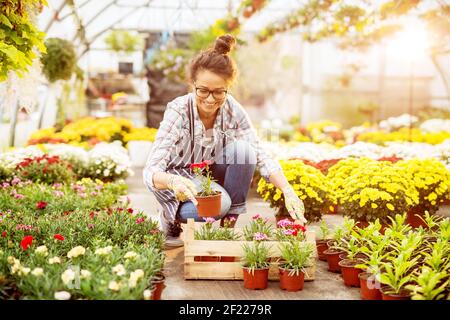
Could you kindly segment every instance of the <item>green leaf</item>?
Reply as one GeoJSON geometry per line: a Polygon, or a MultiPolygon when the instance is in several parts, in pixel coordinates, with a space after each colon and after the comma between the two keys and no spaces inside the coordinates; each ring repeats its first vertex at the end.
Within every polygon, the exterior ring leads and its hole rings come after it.
{"type": "Polygon", "coordinates": [[[10,22],[9,20],[5,15],[1,14],[0,15],[0,22],[5,25],[12,29],[13,27],[13,26],[10,22]]]}

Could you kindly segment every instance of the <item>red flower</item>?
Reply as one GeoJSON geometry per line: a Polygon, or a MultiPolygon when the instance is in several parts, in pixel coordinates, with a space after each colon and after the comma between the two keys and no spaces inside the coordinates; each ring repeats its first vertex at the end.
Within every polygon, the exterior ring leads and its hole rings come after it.
{"type": "Polygon", "coordinates": [[[44,201],[40,201],[36,204],[36,208],[39,209],[45,209],[48,204],[48,203],[44,201]]]}
{"type": "Polygon", "coordinates": [[[141,218],[136,219],[136,224],[139,224],[145,221],[145,218],[141,217],[141,218]]]}
{"type": "Polygon", "coordinates": [[[4,239],[5,238],[7,237],[7,232],[5,231],[3,231],[1,235],[4,239]]]}
{"type": "Polygon", "coordinates": [[[306,228],[302,225],[298,224],[294,224],[293,227],[294,229],[298,231],[299,230],[303,232],[306,232],[306,228]]]}
{"type": "Polygon", "coordinates": [[[129,208],[127,209],[128,213],[132,214],[134,211],[132,208],[129,208]]]}
{"type": "Polygon", "coordinates": [[[64,236],[63,236],[60,234],[55,234],[54,237],[56,240],[63,241],[65,240],[64,236]]]}
{"type": "Polygon", "coordinates": [[[33,236],[29,235],[27,236],[25,236],[21,241],[21,246],[24,251],[28,249],[32,244],[33,238],[33,236]]]}

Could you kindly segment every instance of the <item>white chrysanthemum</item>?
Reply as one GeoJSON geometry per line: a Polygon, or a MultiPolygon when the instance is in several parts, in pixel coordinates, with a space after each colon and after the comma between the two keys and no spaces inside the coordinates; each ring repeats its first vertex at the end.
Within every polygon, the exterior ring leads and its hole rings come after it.
{"type": "Polygon", "coordinates": [[[119,291],[120,289],[120,284],[115,281],[110,281],[108,287],[111,291],[119,291]]]}
{"type": "Polygon", "coordinates": [[[91,276],[91,272],[87,270],[83,269],[82,271],[81,269],[80,275],[80,279],[89,279],[91,276]]]}
{"type": "Polygon", "coordinates": [[[86,250],[85,249],[84,247],[80,246],[76,246],[69,251],[67,255],[68,258],[73,258],[77,257],[81,255],[84,255],[86,250]]]}
{"type": "Polygon", "coordinates": [[[95,252],[96,255],[100,255],[100,256],[104,255],[108,255],[112,250],[112,246],[106,246],[108,247],[100,248],[96,249],[95,252]]]}
{"type": "Polygon", "coordinates": [[[133,251],[130,251],[128,252],[124,255],[125,260],[126,259],[133,259],[137,257],[138,255],[137,253],[133,251]]]}
{"type": "Polygon", "coordinates": [[[62,273],[61,278],[64,284],[66,284],[66,285],[71,282],[75,279],[75,272],[69,268],[62,273]]]}
{"type": "Polygon", "coordinates": [[[35,253],[39,255],[41,255],[45,257],[48,256],[48,250],[46,246],[45,245],[41,245],[43,246],[40,246],[35,249],[35,253]]]}
{"type": "Polygon", "coordinates": [[[117,265],[112,268],[112,272],[118,275],[118,276],[122,276],[126,274],[126,270],[122,264],[119,264],[117,265]]]}
{"type": "Polygon", "coordinates": [[[61,259],[58,257],[53,257],[49,259],[49,264],[59,264],[61,263],[61,259]]]}
{"type": "Polygon", "coordinates": [[[59,292],[55,292],[54,297],[57,300],[69,300],[71,298],[71,294],[69,292],[65,291],[57,291],[59,292]]]}
{"type": "Polygon", "coordinates": [[[33,270],[31,273],[33,275],[37,277],[41,276],[45,273],[44,272],[43,268],[40,268],[38,267],[34,269],[33,270]]]}

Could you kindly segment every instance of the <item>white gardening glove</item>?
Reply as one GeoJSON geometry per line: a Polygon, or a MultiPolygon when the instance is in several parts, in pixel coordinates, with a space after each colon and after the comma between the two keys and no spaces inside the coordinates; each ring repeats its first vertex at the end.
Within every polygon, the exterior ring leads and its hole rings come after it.
{"type": "Polygon", "coordinates": [[[190,180],[186,178],[181,176],[174,175],[169,178],[167,185],[168,189],[173,190],[175,194],[176,199],[183,202],[190,200],[196,205],[198,204],[197,199],[196,201],[195,196],[198,192],[194,183],[190,180]]]}
{"type": "Polygon", "coordinates": [[[299,220],[302,225],[306,224],[307,220],[305,219],[304,214],[305,210],[303,201],[299,198],[292,187],[292,186],[289,185],[281,189],[283,193],[285,200],[285,205],[291,217],[296,220],[299,220]]]}

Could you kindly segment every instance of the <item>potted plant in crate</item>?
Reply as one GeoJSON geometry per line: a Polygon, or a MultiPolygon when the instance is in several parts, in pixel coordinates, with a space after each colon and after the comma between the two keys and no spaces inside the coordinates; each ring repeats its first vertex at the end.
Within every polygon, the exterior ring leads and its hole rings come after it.
{"type": "MultiPolygon", "coordinates": [[[[237,240],[241,237],[240,236],[235,230],[233,227],[234,223],[235,223],[236,219],[235,217],[228,218],[226,217],[223,221],[223,227],[217,229],[216,238],[216,240],[233,241],[237,240]]],[[[225,256],[221,256],[220,259],[221,262],[233,262],[235,261],[235,257],[225,256]]]]}
{"type": "MultiPolygon", "coordinates": [[[[218,240],[218,229],[213,227],[213,223],[217,220],[211,217],[207,217],[209,218],[202,218],[206,221],[205,222],[201,227],[199,230],[195,230],[194,233],[194,239],[197,240],[218,240]]],[[[194,261],[212,262],[216,262],[220,261],[220,257],[216,256],[195,256],[194,261]]]]}
{"type": "Polygon", "coordinates": [[[211,171],[209,169],[209,165],[212,163],[208,161],[203,161],[205,162],[191,164],[190,168],[200,180],[201,186],[200,185],[201,190],[195,197],[198,202],[197,209],[199,217],[215,217],[220,215],[221,209],[221,192],[216,190],[211,189],[213,180],[211,171]],[[205,172],[205,175],[202,174],[205,172]]]}
{"type": "Polygon", "coordinates": [[[244,254],[242,260],[243,264],[244,286],[247,289],[251,289],[255,290],[260,289],[266,289],[268,283],[269,261],[268,263],[269,257],[270,247],[263,243],[264,240],[268,240],[268,235],[259,232],[254,235],[253,243],[249,244],[244,244],[243,247],[244,254]]]}
{"type": "Polygon", "coordinates": [[[303,243],[294,239],[285,243],[280,243],[281,261],[279,265],[280,281],[280,288],[289,291],[298,291],[303,289],[304,283],[305,268],[310,267],[313,250],[312,246],[307,243],[303,243]]]}

